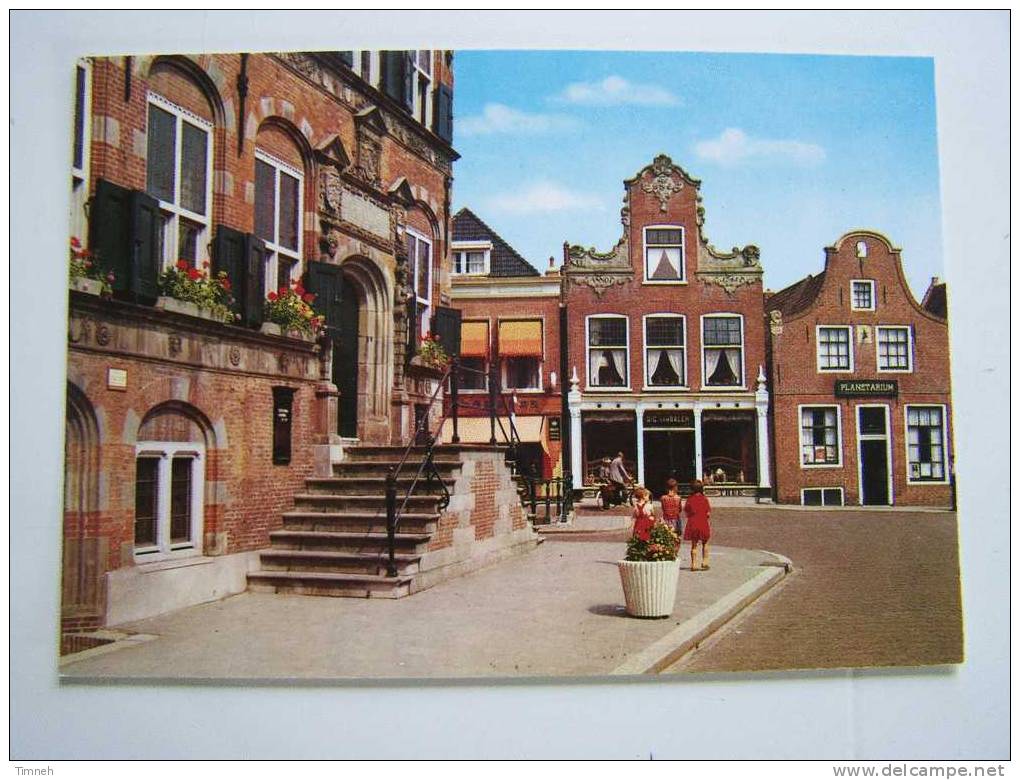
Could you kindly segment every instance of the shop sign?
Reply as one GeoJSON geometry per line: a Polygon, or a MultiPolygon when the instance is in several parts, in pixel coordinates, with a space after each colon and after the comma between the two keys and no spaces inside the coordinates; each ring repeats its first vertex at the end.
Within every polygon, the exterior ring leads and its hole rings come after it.
{"type": "Polygon", "coordinates": [[[694,415],[692,410],[671,410],[669,411],[645,411],[644,416],[644,427],[650,427],[680,429],[694,429],[694,415]]]}
{"type": "Polygon", "coordinates": [[[834,393],[836,397],[848,398],[853,397],[889,398],[898,397],[898,384],[896,380],[837,380],[834,385],[834,393]]]}
{"type": "Polygon", "coordinates": [[[561,422],[559,417],[550,417],[548,420],[548,437],[550,441],[561,441],[561,422]]]}

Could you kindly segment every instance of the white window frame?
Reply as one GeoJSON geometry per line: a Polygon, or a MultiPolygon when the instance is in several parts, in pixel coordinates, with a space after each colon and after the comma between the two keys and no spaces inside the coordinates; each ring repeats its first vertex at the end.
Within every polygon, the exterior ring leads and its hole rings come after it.
{"type": "Polygon", "coordinates": [[[364,81],[374,87],[378,86],[380,70],[379,59],[379,52],[374,50],[353,50],[353,71],[364,81]],[[369,54],[369,72],[365,73],[362,67],[362,58],[365,53],[369,54]]]}
{"type": "Polygon", "coordinates": [[[816,369],[818,373],[830,374],[837,373],[853,373],[855,369],[854,340],[854,331],[852,326],[848,325],[841,325],[819,324],[816,328],[815,353],[816,357],[816,369]],[[848,342],[848,368],[823,368],[821,365],[820,342],[820,333],[822,329],[833,330],[841,329],[846,331],[848,342]]]}
{"type": "Polygon", "coordinates": [[[148,133],[149,106],[153,105],[176,116],[174,162],[175,170],[174,203],[158,200],[160,212],[167,218],[164,226],[163,245],[163,268],[172,267],[179,260],[179,220],[183,217],[202,226],[196,242],[197,248],[196,266],[201,267],[201,262],[209,260],[208,248],[213,204],[213,124],[190,112],[156,93],[148,92],[146,107],[146,132],[148,133]],[[180,199],[183,131],[182,126],[185,121],[206,133],[206,215],[198,214],[179,205],[180,199]]]}
{"type": "Polygon", "coordinates": [[[710,391],[717,390],[724,390],[745,389],[746,377],[745,367],[746,357],[744,318],[742,314],[734,313],[720,312],[702,315],[700,319],[701,365],[701,389],[710,391]],[[709,319],[720,319],[723,318],[737,318],[740,323],[740,347],[741,357],[740,364],[739,385],[708,385],[707,365],[706,358],[708,349],[718,349],[727,347],[705,346],[705,321],[709,319]]]}
{"type": "Polygon", "coordinates": [[[453,262],[451,268],[451,276],[476,276],[489,275],[491,271],[491,257],[492,243],[487,241],[480,241],[476,242],[457,242],[452,245],[453,262]],[[471,272],[458,270],[458,260],[465,259],[468,252],[483,252],[483,271],[471,272]]]}
{"type": "Polygon", "coordinates": [[[863,460],[861,456],[861,442],[867,440],[880,440],[884,438],[886,445],[887,469],[888,506],[895,505],[892,450],[892,437],[890,409],[888,404],[874,404],[865,403],[853,405],[856,438],[855,453],[857,464],[858,488],[858,504],[864,507],[863,484],[863,460]],[[883,408],[885,416],[885,436],[876,434],[861,434],[860,408],[883,408]]]}
{"type": "MultiPolygon", "coordinates": [[[[685,242],[686,234],[683,226],[667,224],[645,225],[642,229],[643,264],[644,268],[643,283],[650,285],[687,285],[685,242]],[[648,263],[648,247],[647,234],[648,230],[680,230],[680,262],[679,266],[680,278],[673,280],[658,280],[650,278],[648,263]]],[[[656,247],[672,247],[674,244],[652,244],[656,247]]]]}
{"type": "MultiPolygon", "coordinates": [[[[280,255],[296,262],[291,270],[291,279],[300,278],[303,272],[302,250],[304,242],[304,195],[305,179],[302,171],[257,147],[254,154],[256,159],[274,168],[274,197],[273,240],[264,240],[266,249],[264,289],[265,294],[278,289],[277,281],[280,255]],[[281,182],[281,172],[296,178],[298,183],[297,228],[298,247],[296,251],[279,244],[280,230],[281,182]]],[[[255,194],[256,209],[258,201],[258,193],[255,194]]]]}
{"type": "Polygon", "coordinates": [[[430,330],[431,300],[431,290],[433,285],[434,259],[434,245],[433,240],[413,228],[407,227],[404,232],[416,239],[412,286],[415,295],[416,303],[424,305],[424,309],[419,322],[419,337],[423,336],[430,330]],[[429,246],[428,273],[426,295],[422,296],[418,288],[419,275],[418,270],[418,242],[423,242],[429,246]]]}
{"type": "Polygon", "coordinates": [[[462,363],[465,359],[478,360],[482,361],[484,374],[483,379],[483,387],[480,389],[469,389],[462,386],[458,389],[459,394],[479,394],[488,393],[489,385],[490,363],[489,358],[473,356],[469,358],[460,357],[462,363]]]}
{"type": "Polygon", "coordinates": [[[948,419],[947,408],[946,404],[926,403],[904,405],[904,425],[903,432],[906,480],[908,485],[926,486],[931,485],[950,485],[950,458],[948,432],[948,419]],[[908,421],[910,408],[937,408],[941,410],[942,443],[943,451],[943,466],[944,480],[912,479],[910,473],[909,434],[908,421]]]}
{"type": "Polygon", "coordinates": [[[876,325],[875,342],[875,351],[876,369],[878,373],[894,373],[905,374],[913,372],[913,354],[914,350],[913,327],[906,325],[876,325]],[[881,340],[880,335],[882,331],[888,331],[891,330],[905,330],[907,333],[907,368],[884,368],[881,366],[880,345],[881,340]]]}
{"type": "Polygon", "coordinates": [[[140,563],[201,555],[202,549],[205,491],[204,475],[205,465],[205,447],[203,443],[192,442],[143,441],[137,443],[135,449],[135,461],[142,457],[160,457],[157,474],[157,497],[156,524],[158,544],[152,547],[134,548],[134,560],[140,563]],[[170,544],[170,515],[172,462],[175,456],[191,455],[191,536],[187,543],[170,544]]]}
{"type": "MultiPolygon", "coordinates": [[[[605,312],[586,316],[585,321],[585,391],[606,393],[621,392],[629,392],[631,388],[630,349],[630,324],[628,316],[612,312],[605,312]],[[607,347],[614,350],[625,349],[625,360],[626,372],[624,385],[618,386],[601,386],[594,383],[594,378],[590,376],[591,363],[590,354],[593,348],[590,343],[590,322],[595,319],[623,319],[625,323],[625,345],[621,347],[607,347]]],[[[604,347],[596,347],[593,349],[607,349],[604,347]]]]}
{"type": "Polygon", "coordinates": [[[544,362],[542,358],[537,356],[501,356],[500,361],[501,379],[500,377],[502,391],[526,394],[531,393],[544,393],[543,375],[544,369],[544,362]],[[537,378],[538,384],[534,387],[510,387],[508,381],[508,370],[507,361],[512,359],[516,360],[527,359],[535,360],[537,363],[537,378]]]}
{"type": "Polygon", "coordinates": [[[835,404],[816,403],[818,404],[798,404],[796,421],[797,425],[798,459],[801,469],[807,470],[822,469],[843,469],[843,456],[841,405],[835,404]],[[803,413],[805,409],[832,409],[836,409],[836,437],[837,459],[835,463],[803,463],[803,448],[805,444],[803,440],[803,413]]]}
{"type": "MultiPolygon", "coordinates": [[[[801,506],[808,506],[805,502],[805,493],[810,490],[816,490],[822,492],[822,503],[816,506],[823,508],[837,506],[845,506],[846,497],[844,488],[840,486],[818,487],[811,486],[802,488],[800,492],[801,506]],[[824,503],[824,492],[829,490],[838,490],[840,494],[840,503],[837,505],[828,504],[824,503]]],[[[816,505],[810,505],[813,507],[816,505]]]]}
{"type": "Polygon", "coordinates": [[[433,93],[435,86],[435,50],[427,50],[430,59],[428,72],[423,69],[419,60],[422,50],[414,49],[413,53],[414,71],[415,71],[413,88],[413,115],[416,121],[420,121],[427,128],[431,128],[433,108],[433,93]],[[419,87],[422,79],[427,81],[427,85],[424,110],[424,117],[422,113],[421,99],[419,87]]]}
{"type": "Polygon", "coordinates": [[[876,311],[876,289],[875,280],[871,279],[851,279],[849,285],[850,307],[852,311],[876,311]],[[859,307],[855,305],[854,286],[858,284],[865,284],[869,286],[871,303],[871,307],[859,307]]]}
{"type": "MultiPolygon", "coordinates": [[[[77,99],[77,69],[82,68],[83,72],[82,117],[82,164],[80,168],[74,165],[73,144],[77,128],[72,126],[71,193],[71,206],[70,223],[71,235],[79,238],[82,247],[88,246],[88,221],[85,211],[90,189],[91,138],[92,132],[92,62],[87,59],[80,59],[75,63],[74,76],[72,86],[73,106],[77,99]]],[[[74,120],[72,112],[72,125],[74,120]]]]}
{"type": "Polygon", "coordinates": [[[644,315],[642,320],[643,368],[643,384],[642,391],[654,391],[689,390],[689,371],[687,345],[686,316],[684,315],[666,312],[659,312],[644,315]],[[647,326],[648,320],[662,318],[680,319],[683,342],[681,347],[683,363],[683,370],[682,383],[678,385],[652,385],[651,380],[652,367],[649,363],[648,351],[670,348],[670,347],[648,346],[647,326]]]}

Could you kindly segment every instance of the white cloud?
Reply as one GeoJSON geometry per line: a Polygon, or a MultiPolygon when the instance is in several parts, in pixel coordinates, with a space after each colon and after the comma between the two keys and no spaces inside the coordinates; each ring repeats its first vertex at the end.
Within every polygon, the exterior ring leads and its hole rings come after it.
{"type": "Polygon", "coordinates": [[[629,105],[663,106],[679,104],[679,99],[668,90],[655,85],[633,83],[617,75],[611,75],[600,81],[570,83],[556,99],[575,104],[598,106],[629,105]]]}
{"type": "Polygon", "coordinates": [[[554,114],[530,113],[520,111],[499,103],[487,103],[481,115],[463,117],[456,120],[456,131],[464,136],[477,135],[487,135],[500,133],[511,134],[539,134],[572,129],[578,126],[577,120],[566,116],[554,114]]]}
{"type": "Polygon", "coordinates": [[[485,205],[488,211],[519,214],[568,211],[588,209],[604,210],[605,206],[599,198],[585,193],[575,192],[549,181],[537,181],[516,191],[490,197],[485,205]]]}
{"type": "Polygon", "coordinates": [[[758,139],[749,136],[743,131],[737,128],[727,128],[715,139],[702,141],[695,144],[694,149],[699,158],[718,163],[724,166],[732,166],[754,161],[787,162],[803,166],[810,166],[822,163],[826,158],[826,153],[823,147],[816,144],[793,140],[780,140],[758,139]]]}

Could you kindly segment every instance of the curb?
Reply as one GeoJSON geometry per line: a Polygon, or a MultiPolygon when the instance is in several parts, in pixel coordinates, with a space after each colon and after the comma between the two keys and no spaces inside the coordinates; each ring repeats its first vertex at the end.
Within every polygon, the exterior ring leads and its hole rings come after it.
{"type": "Polygon", "coordinates": [[[775,560],[761,564],[763,570],[712,605],[684,622],[661,639],[634,654],[623,663],[611,671],[610,675],[631,675],[656,674],[671,665],[738,614],[747,606],[783,579],[793,568],[790,560],[784,556],[767,551],[761,551],[775,560]]]}

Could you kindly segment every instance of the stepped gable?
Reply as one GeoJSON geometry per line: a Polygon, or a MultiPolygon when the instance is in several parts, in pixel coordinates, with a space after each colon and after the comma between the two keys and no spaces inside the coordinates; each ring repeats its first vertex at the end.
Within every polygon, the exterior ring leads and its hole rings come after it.
{"type": "Polygon", "coordinates": [[[465,207],[459,210],[453,217],[453,241],[488,241],[492,243],[490,270],[490,277],[508,277],[541,276],[540,272],[536,269],[515,250],[495,231],[469,209],[465,207]]]}
{"type": "Polygon", "coordinates": [[[929,286],[925,293],[921,303],[923,308],[932,314],[942,319],[948,319],[946,284],[938,279],[938,277],[933,277],[929,286]]]}

